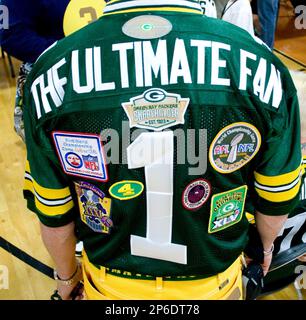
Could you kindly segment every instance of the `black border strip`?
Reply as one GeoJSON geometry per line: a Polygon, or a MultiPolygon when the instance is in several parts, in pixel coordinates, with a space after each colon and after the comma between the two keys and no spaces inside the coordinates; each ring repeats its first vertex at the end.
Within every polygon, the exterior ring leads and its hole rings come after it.
{"type": "Polygon", "coordinates": [[[298,64],[304,68],[306,68],[306,64],[305,64],[294,58],[288,55],[282,51],[279,50],[275,48],[273,50],[278,53],[292,61],[296,63],[297,64],[298,64]]]}
{"type": "Polygon", "coordinates": [[[0,247],[7,251],[7,252],[11,254],[25,263],[32,267],[38,271],[51,278],[54,279],[53,274],[54,270],[50,267],[39,261],[28,254],[11,243],[0,236],[0,247]]]}

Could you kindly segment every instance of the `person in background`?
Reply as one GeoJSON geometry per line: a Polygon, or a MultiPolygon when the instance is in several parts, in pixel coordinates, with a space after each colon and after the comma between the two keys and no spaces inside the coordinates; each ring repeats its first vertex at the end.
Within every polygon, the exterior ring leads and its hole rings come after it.
{"type": "Polygon", "coordinates": [[[273,49],[274,45],[275,33],[277,25],[277,21],[279,9],[279,0],[252,0],[253,13],[258,15],[258,20],[259,26],[256,31],[259,38],[271,49],[273,49]]]}
{"type": "Polygon", "coordinates": [[[222,20],[232,23],[247,31],[253,36],[254,36],[254,31],[253,20],[252,9],[250,4],[250,0],[229,0],[222,12],[221,17],[222,20]]]}
{"type": "Polygon", "coordinates": [[[56,41],[64,37],[63,24],[63,19],[69,0],[2,0],[1,3],[7,7],[9,11],[9,28],[1,31],[1,48],[10,55],[23,62],[20,68],[19,75],[17,81],[17,86],[16,99],[14,111],[14,127],[18,135],[24,140],[23,114],[22,107],[23,86],[27,76],[32,68],[33,64],[42,53],[56,41]]]}
{"type": "Polygon", "coordinates": [[[223,11],[227,4],[229,0],[215,0],[215,4],[217,13],[217,18],[220,19],[221,19],[221,16],[223,11]]]}

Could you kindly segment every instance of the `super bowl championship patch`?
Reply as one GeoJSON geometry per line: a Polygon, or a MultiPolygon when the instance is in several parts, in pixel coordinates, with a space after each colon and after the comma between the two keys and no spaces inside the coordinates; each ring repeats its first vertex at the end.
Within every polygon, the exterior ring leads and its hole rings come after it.
{"type": "Polygon", "coordinates": [[[94,134],[86,134],[70,132],[53,132],[53,137],[58,156],[60,160],[63,169],[66,174],[72,175],[105,182],[108,180],[107,170],[105,158],[102,145],[99,136],[94,134]]]}
{"type": "Polygon", "coordinates": [[[182,203],[185,209],[190,210],[196,210],[203,206],[205,204],[209,197],[211,193],[211,186],[209,182],[204,179],[198,179],[189,183],[183,192],[182,197],[182,203]]]}
{"type": "Polygon", "coordinates": [[[211,204],[210,217],[208,229],[208,233],[214,233],[220,231],[229,227],[239,222],[242,218],[244,211],[245,200],[247,192],[247,186],[242,186],[222,193],[216,194],[212,197],[211,204]]]}
{"type": "Polygon", "coordinates": [[[122,103],[122,106],[129,119],[130,128],[134,127],[154,130],[155,131],[160,131],[166,128],[180,124],[184,124],[185,121],[184,116],[190,101],[190,98],[182,98],[179,94],[169,93],[162,89],[158,88],[154,88],[147,90],[141,95],[131,98],[129,102],[122,103]]]}
{"type": "Polygon", "coordinates": [[[209,160],[213,168],[217,171],[225,174],[233,172],[239,169],[249,162],[258,152],[261,144],[261,135],[257,128],[248,123],[242,122],[238,122],[227,126],[218,133],[211,144],[209,152],[209,160]]]}
{"type": "Polygon", "coordinates": [[[78,198],[78,202],[80,211],[81,220],[89,227],[94,231],[100,233],[105,233],[109,234],[111,229],[113,226],[113,222],[110,215],[111,213],[111,199],[107,198],[103,192],[95,186],[89,183],[85,182],[79,182],[75,183],[75,187],[78,198]]]}

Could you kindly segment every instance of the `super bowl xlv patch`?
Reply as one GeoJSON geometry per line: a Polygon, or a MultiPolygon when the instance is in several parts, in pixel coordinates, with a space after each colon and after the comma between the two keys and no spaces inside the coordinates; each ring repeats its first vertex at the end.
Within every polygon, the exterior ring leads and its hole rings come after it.
{"type": "Polygon", "coordinates": [[[53,137],[58,155],[63,169],[66,174],[100,181],[104,182],[108,180],[107,170],[105,158],[102,145],[99,136],[94,134],[86,134],[70,132],[53,132],[53,137]]]}
{"type": "Polygon", "coordinates": [[[185,209],[190,210],[196,210],[203,206],[208,199],[211,193],[211,186],[209,182],[204,179],[197,179],[188,184],[184,191],[183,190],[182,199],[182,203],[185,209]]]}
{"type": "Polygon", "coordinates": [[[75,183],[75,187],[78,198],[78,202],[80,211],[81,220],[89,227],[96,232],[109,234],[112,226],[113,228],[113,222],[110,215],[111,213],[111,199],[107,198],[103,192],[95,186],[89,183],[85,182],[79,182],[75,183]]]}
{"type": "Polygon", "coordinates": [[[109,192],[111,195],[113,197],[120,200],[129,200],[137,197],[140,196],[144,189],[144,185],[140,182],[139,181],[125,180],[126,181],[121,181],[114,184],[109,188],[109,192]]]}
{"type": "Polygon", "coordinates": [[[190,98],[183,98],[178,94],[170,93],[158,88],[154,88],[147,90],[141,95],[131,98],[129,102],[121,103],[129,119],[130,128],[135,127],[154,130],[155,131],[160,131],[166,128],[180,124],[184,124],[185,121],[184,116],[190,101],[190,98]]]}
{"type": "Polygon", "coordinates": [[[233,172],[239,169],[249,162],[258,152],[261,144],[261,135],[257,128],[248,123],[242,122],[238,122],[227,126],[220,131],[216,136],[210,146],[209,155],[209,160],[213,168],[217,171],[225,174],[233,172]]]}
{"type": "Polygon", "coordinates": [[[244,210],[245,201],[247,190],[247,186],[242,186],[222,193],[216,194],[212,197],[211,204],[210,217],[208,229],[208,233],[214,233],[220,231],[229,227],[239,222],[243,216],[244,210]]]}

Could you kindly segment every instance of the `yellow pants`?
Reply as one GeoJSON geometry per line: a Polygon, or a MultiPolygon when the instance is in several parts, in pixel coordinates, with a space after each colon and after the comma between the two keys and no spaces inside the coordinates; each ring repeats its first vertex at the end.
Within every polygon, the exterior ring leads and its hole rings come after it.
{"type": "Polygon", "coordinates": [[[242,300],[242,294],[241,262],[239,258],[226,270],[218,275],[203,279],[195,280],[181,280],[177,281],[165,280],[160,276],[153,280],[131,279],[113,275],[106,272],[105,266],[98,268],[90,263],[85,253],[83,255],[83,271],[85,292],[88,300],[242,300]]]}

